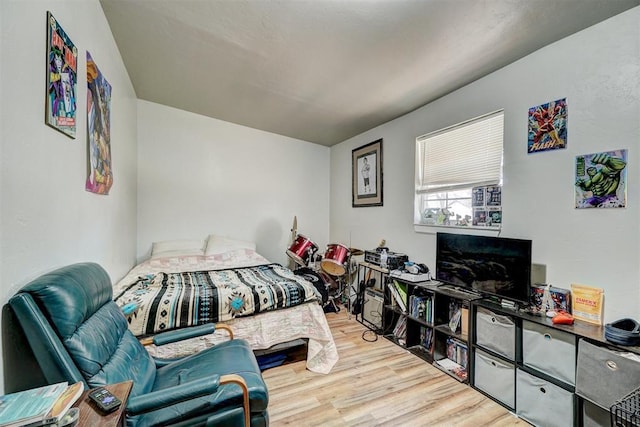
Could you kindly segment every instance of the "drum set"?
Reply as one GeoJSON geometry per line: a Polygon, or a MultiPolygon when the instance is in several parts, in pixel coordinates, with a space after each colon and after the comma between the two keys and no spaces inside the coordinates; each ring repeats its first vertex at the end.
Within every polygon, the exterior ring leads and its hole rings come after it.
{"type": "Polygon", "coordinates": [[[319,246],[302,234],[297,234],[293,242],[285,252],[295,263],[297,268],[311,268],[319,273],[326,285],[329,297],[324,306],[330,305],[332,309],[336,312],[340,310],[338,303],[342,302],[346,302],[352,295],[345,295],[345,287],[352,283],[357,269],[354,260],[352,263],[352,256],[363,255],[364,251],[336,243],[328,244],[325,251],[321,256],[318,252],[319,246]],[[319,269],[317,266],[319,259],[319,269]]]}

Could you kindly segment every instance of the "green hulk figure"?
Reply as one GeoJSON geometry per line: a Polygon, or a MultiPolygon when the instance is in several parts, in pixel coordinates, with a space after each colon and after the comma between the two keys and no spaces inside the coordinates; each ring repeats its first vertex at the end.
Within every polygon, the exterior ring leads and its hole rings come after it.
{"type": "Polygon", "coordinates": [[[613,157],[606,153],[598,153],[590,160],[593,165],[587,168],[588,179],[578,179],[576,185],[584,191],[591,191],[592,196],[584,201],[593,206],[598,206],[612,198],[616,198],[616,192],[620,183],[622,170],[626,167],[626,162],[619,158],[613,157]],[[600,168],[595,167],[600,164],[600,168]]]}

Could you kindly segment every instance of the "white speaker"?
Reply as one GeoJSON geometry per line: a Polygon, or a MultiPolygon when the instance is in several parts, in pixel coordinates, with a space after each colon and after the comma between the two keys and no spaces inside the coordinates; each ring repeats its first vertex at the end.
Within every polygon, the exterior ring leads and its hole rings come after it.
{"type": "Polygon", "coordinates": [[[546,265],[532,263],[531,268],[531,285],[540,284],[546,284],[546,265]]]}
{"type": "Polygon", "coordinates": [[[363,321],[375,329],[382,329],[383,303],[384,299],[382,293],[376,291],[371,289],[365,289],[362,316],[363,321]]]}

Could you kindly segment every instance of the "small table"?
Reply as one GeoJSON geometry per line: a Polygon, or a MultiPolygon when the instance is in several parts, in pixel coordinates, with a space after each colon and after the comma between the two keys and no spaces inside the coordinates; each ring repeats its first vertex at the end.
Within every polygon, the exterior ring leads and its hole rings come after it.
{"type": "Polygon", "coordinates": [[[91,390],[85,390],[74,406],[79,408],[79,413],[78,426],[102,426],[107,427],[112,426],[116,427],[125,425],[125,410],[127,402],[133,383],[130,379],[129,381],[108,385],[104,387],[122,401],[121,406],[116,410],[107,414],[102,413],[97,407],[93,405],[88,397],[91,390]]]}

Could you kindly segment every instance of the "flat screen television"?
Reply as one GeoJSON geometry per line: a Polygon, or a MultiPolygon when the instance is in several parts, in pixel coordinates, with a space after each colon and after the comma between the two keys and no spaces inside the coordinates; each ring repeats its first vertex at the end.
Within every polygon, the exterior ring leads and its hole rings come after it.
{"type": "Polygon", "coordinates": [[[532,241],[528,240],[448,233],[437,233],[436,264],[436,279],[443,283],[469,289],[484,295],[494,296],[517,302],[528,303],[530,294],[532,241]]]}

